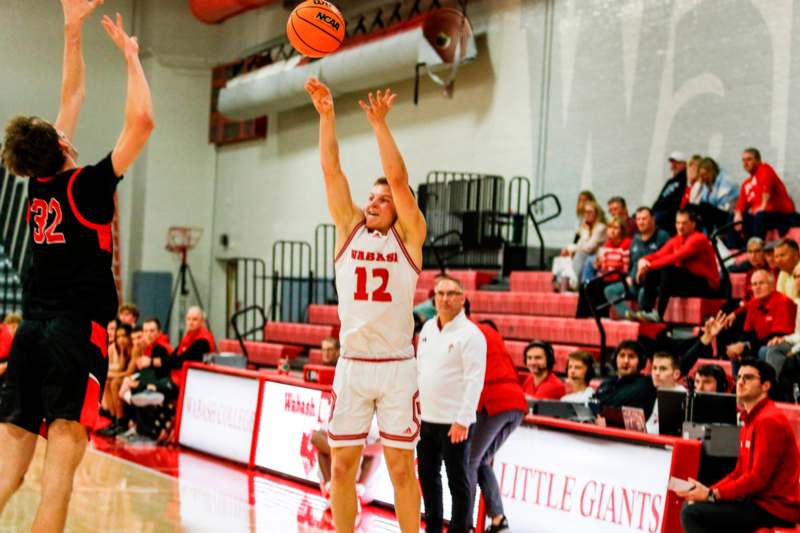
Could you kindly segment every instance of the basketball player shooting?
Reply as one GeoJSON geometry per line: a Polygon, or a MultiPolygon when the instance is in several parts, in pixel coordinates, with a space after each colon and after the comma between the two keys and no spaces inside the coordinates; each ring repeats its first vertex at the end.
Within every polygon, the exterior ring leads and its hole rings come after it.
{"type": "Polygon", "coordinates": [[[78,168],[76,151],[70,140],[74,134],[85,93],[83,60],[81,50],[81,25],[103,0],[61,0],[65,21],[65,47],[60,111],[53,125],[38,117],[16,117],[8,123],[2,156],[5,166],[15,175],[28,177],[28,220],[33,263],[23,277],[23,316],[10,352],[6,380],[0,395],[0,512],[21,484],[31,461],[40,432],[48,436],[42,483],[42,496],[31,531],[56,532],[64,529],[75,472],[81,461],[88,441],[88,430],[94,426],[107,372],[107,338],[105,326],[117,313],[117,296],[112,270],[111,223],[115,212],[114,195],[118,182],[142,150],[154,126],[150,92],[138,56],[138,41],[125,33],[119,13],[115,22],[104,16],[102,26],[124,57],[127,65],[128,83],[123,129],[112,152],[95,165],[78,168]]]}
{"type": "Polygon", "coordinates": [[[406,167],[385,119],[397,96],[389,90],[369,94],[368,102],[359,101],[375,134],[385,177],[374,182],[365,207],[360,209],[352,199],[348,181],[340,165],[333,98],[329,88],[314,78],[310,78],[305,86],[320,117],[320,153],[329,210],[336,228],[336,249],[335,270],[339,305],[341,354],[333,383],[333,405],[328,433],[332,454],[331,504],[336,532],[353,533],[357,510],[356,477],[363,448],[373,415],[377,416],[386,463],[394,487],[396,513],[401,530],[406,533],[419,531],[420,499],[413,454],[420,430],[416,367],[413,346],[413,297],[422,259],[422,248],[426,235],[426,223],[409,186],[406,167]]]}

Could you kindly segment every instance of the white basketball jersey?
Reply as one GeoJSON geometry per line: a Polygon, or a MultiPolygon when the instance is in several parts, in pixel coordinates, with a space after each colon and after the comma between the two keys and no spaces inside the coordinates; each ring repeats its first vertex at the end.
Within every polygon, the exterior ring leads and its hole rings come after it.
{"type": "Polygon", "coordinates": [[[414,356],[412,341],[414,325],[413,318],[413,303],[419,271],[407,251],[396,229],[392,227],[386,235],[368,229],[363,221],[352,232],[335,261],[336,284],[339,304],[338,311],[341,324],[340,335],[342,356],[375,359],[391,357],[410,358],[414,356]]]}

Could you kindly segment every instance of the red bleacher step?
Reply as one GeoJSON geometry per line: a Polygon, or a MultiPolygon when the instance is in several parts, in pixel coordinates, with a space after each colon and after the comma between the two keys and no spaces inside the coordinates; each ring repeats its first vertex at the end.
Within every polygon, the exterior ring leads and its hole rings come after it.
{"type": "Polygon", "coordinates": [[[725,303],[724,299],[699,298],[695,297],[687,298],[677,297],[670,298],[664,319],[666,322],[682,324],[702,324],[705,318],[711,315],[715,315],[718,311],[725,303]]]}
{"type": "MultiPolygon", "coordinates": [[[[497,271],[457,270],[447,270],[447,275],[461,282],[465,290],[476,290],[488,283],[497,276],[497,271]]],[[[424,270],[419,276],[417,284],[417,289],[427,291],[433,288],[435,278],[440,274],[440,270],[424,270]]]]}
{"type": "Polygon", "coordinates": [[[552,273],[548,271],[518,271],[511,273],[509,282],[511,292],[553,292],[552,277],[552,273]]]}
{"type": "MultiPolygon", "coordinates": [[[[476,320],[492,320],[498,327],[500,332],[506,339],[526,341],[537,339],[560,343],[587,346],[600,346],[600,334],[596,324],[593,319],[584,319],[553,317],[546,317],[477,313],[472,316],[476,320]]],[[[636,339],[640,332],[640,324],[635,322],[603,320],[609,346],[613,346],[626,339],[636,339]]]]}
{"type": "Polygon", "coordinates": [[[265,340],[269,342],[318,347],[320,346],[322,340],[329,337],[338,337],[338,327],[330,325],[309,324],[286,322],[269,322],[265,327],[264,332],[265,340]]]}
{"type": "Polygon", "coordinates": [[[472,313],[494,313],[547,316],[574,317],[577,311],[578,293],[511,292],[489,291],[466,291],[466,296],[469,301],[472,313]]]}
{"type": "MultiPolygon", "coordinates": [[[[277,366],[279,359],[284,358],[294,359],[302,353],[303,348],[299,346],[294,346],[267,342],[253,341],[244,341],[245,347],[247,351],[248,362],[257,366],[277,366]]],[[[219,342],[219,352],[242,353],[241,345],[237,339],[224,339],[219,342]]]]}
{"type": "Polygon", "coordinates": [[[338,312],[338,308],[336,305],[310,304],[307,310],[308,318],[308,322],[312,324],[330,325],[339,327],[340,323],[338,312]]]}

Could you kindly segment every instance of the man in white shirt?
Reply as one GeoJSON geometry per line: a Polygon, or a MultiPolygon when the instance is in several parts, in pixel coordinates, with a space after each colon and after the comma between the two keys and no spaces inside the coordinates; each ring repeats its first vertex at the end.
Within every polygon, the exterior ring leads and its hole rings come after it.
{"type": "MultiPolygon", "coordinates": [[[[666,352],[658,352],[653,355],[653,361],[651,371],[651,376],[653,383],[657,390],[663,390],[682,391],[686,392],[686,388],[677,381],[681,378],[680,366],[680,362],[676,355],[666,352]]],[[[655,404],[650,417],[646,424],[647,432],[651,434],[659,434],[659,422],[658,401],[656,397],[655,404]]]]}
{"type": "Polygon", "coordinates": [[[448,532],[453,533],[466,533],[472,529],[472,506],[468,476],[469,444],[469,428],[476,420],[476,411],[484,381],[487,345],[485,338],[477,326],[468,319],[464,311],[465,296],[461,283],[453,278],[443,276],[437,280],[434,296],[437,316],[426,322],[420,333],[417,354],[417,364],[422,425],[419,442],[417,446],[419,478],[424,501],[427,533],[441,533],[443,529],[443,507],[440,469],[444,460],[452,502],[452,511],[448,532]]]}

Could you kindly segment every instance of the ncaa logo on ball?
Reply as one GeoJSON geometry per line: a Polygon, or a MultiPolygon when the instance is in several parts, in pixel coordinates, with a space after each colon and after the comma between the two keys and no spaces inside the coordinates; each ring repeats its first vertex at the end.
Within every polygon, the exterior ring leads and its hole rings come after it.
{"type": "Polygon", "coordinates": [[[321,12],[317,12],[316,18],[324,22],[335,29],[335,30],[339,30],[340,24],[333,18],[326,14],[321,12]]]}

